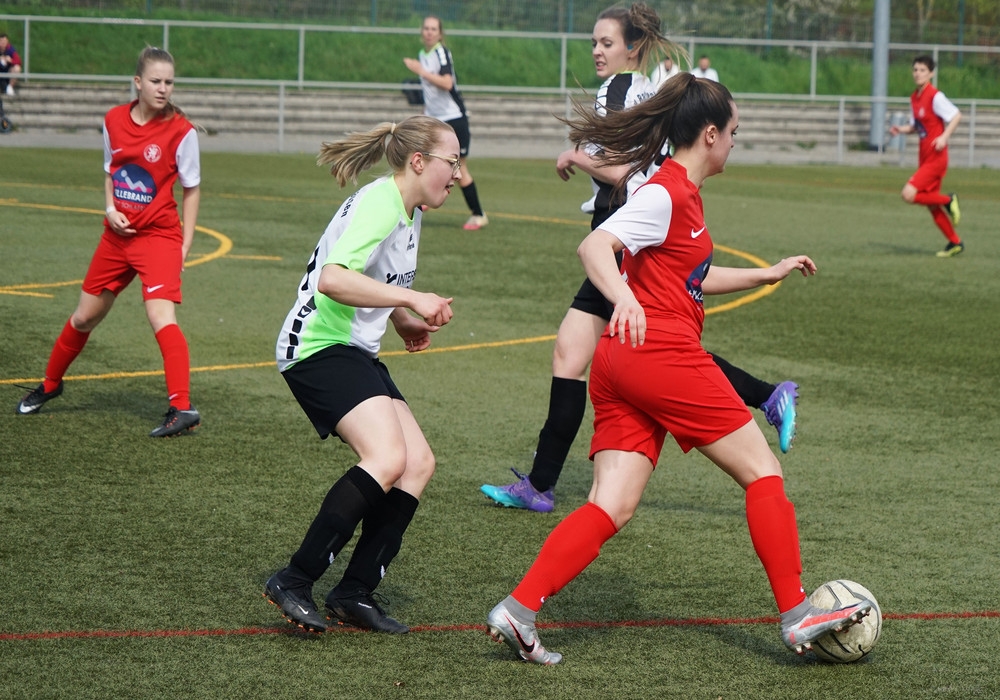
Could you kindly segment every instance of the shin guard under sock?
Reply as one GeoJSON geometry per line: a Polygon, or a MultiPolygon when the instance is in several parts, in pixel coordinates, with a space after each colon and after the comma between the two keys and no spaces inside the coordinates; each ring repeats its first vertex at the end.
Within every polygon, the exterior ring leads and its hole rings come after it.
{"type": "Polygon", "coordinates": [[[377,481],[359,466],[354,466],[333,485],[326,496],[317,515],[311,524],[299,548],[291,559],[291,564],[299,569],[312,581],[319,579],[343,547],[351,538],[358,524],[371,509],[379,507],[386,495],[377,481]]]}
{"type": "Polygon", "coordinates": [[[346,595],[361,589],[371,593],[385,575],[388,566],[400,550],[403,536],[414,515],[420,501],[410,494],[394,487],[387,494],[381,505],[369,511],[362,520],[362,532],[341,581],[335,588],[337,592],[346,595]]]}
{"type": "Polygon", "coordinates": [[[536,490],[543,492],[548,490],[556,484],[569,452],[581,425],[586,409],[587,396],[586,381],[553,377],[550,390],[550,400],[547,419],[540,433],[529,480],[536,490]]]}
{"type": "Polygon", "coordinates": [[[801,581],[802,568],[794,507],[785,495],[782,477],[776,475],[761,478],[750,484],[746,491],[746,516],[753,545],[768,577],[779,612],[785,612],[804,600],[805,596],[801,581]]]}
{"type": "Polygon", "coordinates": [[[540,609],[546,598],[558,592],[598,557],[602,545],[616,533],[617,529],[611,517],[597,505],[589,502],[568,515],[550,534],[543,545],[535,561],[511,595],[524,606],[536,612],[540,609]]]}
{"type": "Polygon", "coordinates": [[[954,228],[950,216],[940,207],[933,206],[928,208],[935,223],[949,242],[956,244],[962,242],[954,228]]]}
{"type": "Polygon", "coordinates": [[[55,390],[58,386],[68,368],[84,348],[89,338],[89,332],[85,333],[74,328],[68,319],[53,347],[46,367],[44,381],[44,391],[49,393],[55,390]]]}
{"type": "Polygon", "coordinates": [[[162,328],[155,336],[163,359],[166,385],[169,405],[181,410],[187,410],[191,408],[190,397],[190,360],[188,344],[184,335],[177,324],[171,324],[162,328]]]}
{"type": "Polygon", "coordinates": [[[951,196],[938,192],[918,192],[914,197],[913,203],[929,207],[946,206],[951,202],[951,196]]]}

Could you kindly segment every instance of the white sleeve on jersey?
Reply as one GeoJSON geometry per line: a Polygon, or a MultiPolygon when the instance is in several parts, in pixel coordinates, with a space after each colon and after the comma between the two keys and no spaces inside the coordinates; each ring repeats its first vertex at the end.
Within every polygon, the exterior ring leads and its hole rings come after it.
{"type": "Polygon", "coordinates": [[[103,127],[104,160],[104,169],[107,174],[111,174],[112,152],[111,145],[106,123],[105,123],[103,127]]]}
{"type": "Polygon", "coordinates": [[[672,217],[672,201],[668,191],[660,184],[648,184],[636,191],[625,204],[598,227],[610,233],[620,240],[634,256],[643,248],[659,246],[665,242],[672,217]]]}
{"type": "Polygon", "coordinates": [[[932,103],[933,112],[947,124],[951,122],[960,111],[943,93],[939,91],[934,96],[932,103]]]}
{"type": "Polygon", "coordinates": [[[196,129],[192,127],[182,140],[177,149],[176,158],[180,183],[185,188],[192,188],[200,185],[200,154],[199,143],[196,129]]]}

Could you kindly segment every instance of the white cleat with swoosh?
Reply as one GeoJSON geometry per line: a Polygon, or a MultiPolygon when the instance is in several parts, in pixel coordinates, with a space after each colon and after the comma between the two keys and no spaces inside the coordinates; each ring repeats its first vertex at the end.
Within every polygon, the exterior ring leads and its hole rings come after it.
{"type": "Polygon", "coordinates": [[[493,641],[506,643],[521,660],[544,665],[553,665],[559,663],[562,659],[562,655],[545,649],[538,638],[534,624],[525,624],[517,621],[502,601],[493,608],[487,617],[487,630],[493,641]]]}

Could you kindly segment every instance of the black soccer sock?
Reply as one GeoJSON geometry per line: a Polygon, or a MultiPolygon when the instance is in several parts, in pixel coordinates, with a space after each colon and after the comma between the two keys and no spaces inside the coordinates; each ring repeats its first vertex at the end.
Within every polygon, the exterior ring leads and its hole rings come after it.
{"type": "Polygon", "coordinates": [[[580,428],[586,408],[587,395],[586,381],[553,377],[550,392],[550,401],[547,419],[540,433],[533,464],[529,478],[532,485],[539,491],[543,492],[553,487],[557,482],[572,444],[580,428]]]}
{"type": "Polygon", "coordinates": [[[710,353],[715,363],[719,366],[738,394],[747,406],[758,408],[768,399],[776,388],[775,385],[759,379],[740,368],[734,366],[724,359],[713,353],[710,353]]]}
{"type": "Polygon", "coordinates": [[[468,207],[474,216],[483,216],[484,214],[480,204],[476,187],[474,180],[469,185],[462,187],[462,192],[468,207]]]}
{"type": "Polygon", "coordinates": [[[385,499],[385,494],[378,482],[359,466],[354,466],[332,486],[325,498],[319,512],[310,526],[299,548],[291,558],[291,565],[298,569],[312,581],[319,579],[342,548],[351,538],[358,524],[369,511],[378,507],[385,499]]]}
{"type": "Polygon", "coordinates": [[[403,536],[414,515],[420,501],[410,494],[394,487],[388,493],[382,504],[368,513],[363,520],[362,532],[341,581],[336,585],[334,595],[348,595],[359,590],[373,592],[384,576],[389,565],[400,550],[403,536]]]}

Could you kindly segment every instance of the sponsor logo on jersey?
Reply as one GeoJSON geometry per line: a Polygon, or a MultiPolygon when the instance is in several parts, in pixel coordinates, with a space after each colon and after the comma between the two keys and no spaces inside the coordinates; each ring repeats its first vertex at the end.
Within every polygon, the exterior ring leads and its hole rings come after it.
{"type": "Polygon", "coordinates": [[[710,268],[712,260],[712,256],[710,255],[705,261],[698,265],[688,278],[686,285],[686,289],[693,300],[698,304],[703,304],[703,298],[702,283],[710,268]]]}
{"type": "Polygon", "coordinates": [[[357,194],[357,191],[347,198],[341,207],[338,215],[342,218],[348,214],[357,194]]]}
{"type": "Polygon", "coordinates": [[[120,168],[112,175],[113,187],[113,193],[117,208],[124,211],[138,212],[142,210],[152,202],[156,195],[156,186],[153,177],[144,169],[138,165],[130,164],[120,168]]]}
{"type": "Polygon", "coordinates": [[[386,273],[386,284],[404,287],[411,287],[415,274],[415,270],[404,273],[386,273]]]}

